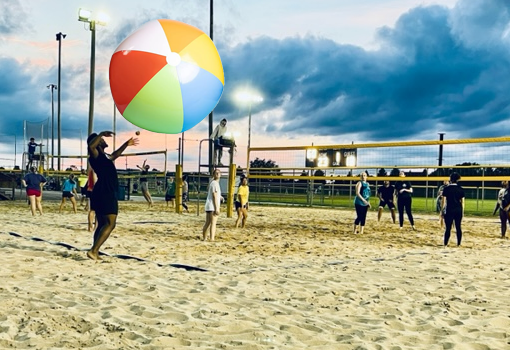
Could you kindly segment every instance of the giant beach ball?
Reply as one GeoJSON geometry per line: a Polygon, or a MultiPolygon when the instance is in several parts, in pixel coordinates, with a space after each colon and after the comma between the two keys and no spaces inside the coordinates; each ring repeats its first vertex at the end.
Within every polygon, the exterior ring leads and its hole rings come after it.
{"type": "Polygon", "coordinates": [[[175,20],[162,19],[149,21],[125,39],[117,48],[111,58],[109,74],[111,92],[116,105],[123,117],[136,126],[153,132],[172,134],[183,132],[195,126],[207,116],[218,103],[223,91],[224,83],[224,73],[220,57],[212,40],[202,31],[190,25],[175,20]]]}

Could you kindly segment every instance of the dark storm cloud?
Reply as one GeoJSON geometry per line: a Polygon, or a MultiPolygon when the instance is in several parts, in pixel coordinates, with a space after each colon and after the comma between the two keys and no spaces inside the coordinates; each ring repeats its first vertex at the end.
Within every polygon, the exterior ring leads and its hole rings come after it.
{"type": "Polygon", "coordinates": [[[15,134],[22,136],[23,125],[22,121],[28,118],[35,118],[32,120],[41,120],[48,117],[40,110],[38,102],[43,98],[33,87],[34,78],[23,65],[10,58],[0,58],[0,107],[0,122],[2,133],[15,134]]]}
{"type": "MultiPolygon", "coordinates": [[[[0,58],[0,127],[3,133],[14,134],[22,140],[23,134],[23,121],[38,122],[51,118],[51,90],[46,87],[51,83],[57,84],[57,66],[44,71],[30,63],[30,61],[20,62],[10,58],[0,58]]],[[[80,103],[84,104],[88,103],[89,83],[89,72],[88,67],[66,65],[62,72],[60,92],[61,96],[61,125],[62,129],[82,130],[87,131],[88,110],[79,108],[80,103]]],[[[57,98],[58,90],[54,90],[54,110],[55,126],[57,122],[57,98]]]]}
{"type": "Polygon", "coordinates": [[[418,7],[401,16],[393,28],[381,27],[376,35],[381,49],[370,51],[348,45],[341,45],[329,40],[312,37],[283,39],[258,38],[245,44],[230,48],[218,45],[225,69],[226,84],[224,97],[215,111],[227,115],[237,108],[228,97],[236,87],[247,84],[264,93],[265,101],[259,110],[281,107],[286,112],[281,126],[268,125],[265,131],[273,133],[283,132],[306,135],[338,135],[357,132],[362,138],[375,140],[411,138],[429,129],[433,135],[438,131],[458,131],[469,137],[500,136],[508,132],[496,124],[508,118],[510,101],[508,96],[510,67],[508,48],[510,37],[504,38],[510,21],[507,2],[499,1],[487,6],[482,1],[462,1],[452,10],[440,6],[418,7]],[[470,18],[476,23],[479,41],[466,33],[470,18]],[[493,12],[498,15],[494,22],[486,20],[493,12]],[[481,40],[484,36],[490,38],[489,42],[481,40]]]}
{"type": "MultiPolygon", "coordinates": [[[[375,35],[380,49],[370,50],[355,46],[339,44],[331,40],[311,36],[277,39],[260,37],[235,46],[229,45],[228,28],[217,25],[215,42],[220,53],[225,71],[225,91],[214,113],[215,121],[227,116],[230,120],[247,116],[233,100],[234,91],[249,85],[263,94],[265,102],[252,108],[254,113],[279,109],[284,112],[276,124],[253,120],[257,131],[276,137],[286,134],[304,138],[308,135],[338,136],[357,133],[360,140],[392,140],[417,138],[427,132],[435,137],[436,132],[457,132],[466,137],[488,137],[509,134],[505,123],[510,113],[510,53],[509,1],[462,0],[452,9],[440,6],[418,7],[402,15],[393,27],[381,27],[375,35]]],[[[56,83],[57,67],[45,71],[30,63],[0,57],[0,127],[4,130],[13,130],[22,137],[22,120],[36,121],[51,117],[49,83],[56,83]]],[[[66,65],[62,68],[62,129],[88,130],[89,65],[66,65]]],[[[124,20],[122,28],[105,29],[98,43],[98,54],[109,56],[122,40],[148,20],[171,17],[169,11],[141,12],[136,20],[124,20]]],[[[111,115],[95,111],[94,130],[111,129],[111,115]]],[[[107,77],[96,75],[96,99],[109,94],[107,77]]],[[[184,16],[177,19],[208,31],[207,23],[197,23],[184,16]]],[[[118,129],[132,127],[126,123],[119,123],[118,129]]],[[[8,7],[2,0],[0,10],[8,7]]]]}

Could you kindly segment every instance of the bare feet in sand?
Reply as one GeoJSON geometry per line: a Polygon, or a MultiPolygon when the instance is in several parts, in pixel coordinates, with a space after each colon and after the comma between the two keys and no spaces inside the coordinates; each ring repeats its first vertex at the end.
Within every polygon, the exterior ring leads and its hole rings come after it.
{"type": "Polygon", "coordinates": [[[93,252],[89,250],[87,253],[87,257],[93,260],[97,261],[101,260],[101,259],[98,254],[94,254],[93,252]]]}

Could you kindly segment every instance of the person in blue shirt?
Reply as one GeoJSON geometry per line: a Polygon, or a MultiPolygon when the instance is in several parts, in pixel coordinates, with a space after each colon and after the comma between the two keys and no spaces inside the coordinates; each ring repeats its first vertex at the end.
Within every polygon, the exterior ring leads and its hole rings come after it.
{"type": "Polygon", "coordinates": [[[69,199],[72,204],[74,213],[76,214],[77,212],[77,206],[75,196],[79,195],[78,194],[76,190],[77,182],[76,183],[74,174],[70,174],[69,178],[65,180],[65,181],[62,188],[62,199],[59,210],[59,213],[62,213],[62,210],[67,198],[69,199]]]}
{"type": "Polygon", "coordinates": [[[363,235],[368,210],[371,206],[369,201],[371,193],[370,186],[367,181],[367,173],[363,172],[360,176],[360,181],[356,185],[355,191],[356,195],[354,202],[357,216],[354,223],[354,229],[353,233],[357,234],[358,224],[359,226],[359,233],[363,235]]]}

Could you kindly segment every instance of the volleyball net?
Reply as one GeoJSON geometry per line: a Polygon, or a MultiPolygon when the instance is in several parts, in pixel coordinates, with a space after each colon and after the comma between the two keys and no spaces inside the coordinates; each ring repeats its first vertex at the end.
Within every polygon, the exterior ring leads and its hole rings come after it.
{"type": "Polygon", "coordinates": [[[507,156],[510,149],[510,137],[425,141],[327,145],[321,146],[263,147],[254,147],[249,150],[250,176],[265,177],[273,175],[278,169],[278,177],[285,173],[289,175],[299,171],[298,177],[303,171],[312,172],[318,171],[326,176],[340,176],[357,177],[363,171],[367,171],[370,176],[377,177],[389,175],[394,169],[407,170],[417,176],[429,178],[436,176],[443,178],[454,169],[471,168],[480,171],[460,171],[471,177],[476,175],[495,176],[491,179],[501,180],[501,176],[508,176],[507,170],[510,166],[510,161],[507,156]],[[273,170],[269,169],[268,163],[273,166],[273,170]],[[437,169],[446,169],[441,172],[437,169]]]}
{"type": "MultiPolygon", "coordinates": [[[[143,166],[144,161],[150,166],[149,171],[156,173],[166,173],[167,169],[167,150],[156,150],[158,151],[153,151],[130,153],[123,153],[120,157],[115,160],[117,170],[139,172],[137,165],[143,166]],[[151,166],[151,164],[157,164],[157,167],[151,166]]],[[[61,171],[49,169],[46,171],[50,175],[54,175],[65,174],[87,168],[87,161],[88,155],[58,155],[53,156],[56,162],[57,157],[60,157],[63,166],[61,171]]],[[[48,155],[51,161],[52,156],[48,155]]]]}
{"type": "Polygon", "coordinates": [[[398,142],[312,146],[274,147],[254,147],[249,149],[249,167],[247,171],[250,178],[250,185],[253,189],[251,198],[268,198],[276,196],[283,203],[322,204],[326,198],[346,196],[352,200],[354,186],[362,172],[367,172],[371,183],[377,187],[385,181],[399,181],[399,171],[405,171],[408,180],[412,181],[416,196],[435,198],[439,184],[448,179],[452,172],[458,172],[462,177],[462,183],[467,191],[466,197],[491,200],[491,206],[502,180],[510,180],[510,161],[507,156],[510,149],[510,137],[398,142]]]}

